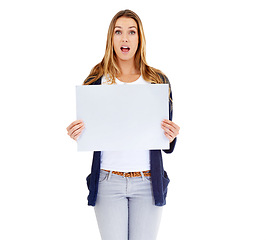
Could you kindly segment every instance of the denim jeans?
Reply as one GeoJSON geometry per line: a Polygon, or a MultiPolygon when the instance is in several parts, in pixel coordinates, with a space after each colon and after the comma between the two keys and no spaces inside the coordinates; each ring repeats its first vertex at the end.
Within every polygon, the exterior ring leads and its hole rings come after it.
{"type": "Polygon", "coordinates": [[[159,207],[154,204],[151,181],[151,177],[147,177],[143,175],[140,177],[125,177],[121,176],[101,170],[100,171],[100,175],[98,193],[96,203],[94,208],[102,240],[155,240],[157,235],[162,213],[162,207],[159,207]]]}

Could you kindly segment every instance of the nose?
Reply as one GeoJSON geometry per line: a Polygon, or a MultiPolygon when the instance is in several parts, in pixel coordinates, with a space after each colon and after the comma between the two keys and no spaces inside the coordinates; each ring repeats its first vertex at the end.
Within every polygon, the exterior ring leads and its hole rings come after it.
{"type": "Polygon", "coordinates": [[[123,34],[122,37],[122,42],[128,42],[128,40],[126,34],[123,34]]]}

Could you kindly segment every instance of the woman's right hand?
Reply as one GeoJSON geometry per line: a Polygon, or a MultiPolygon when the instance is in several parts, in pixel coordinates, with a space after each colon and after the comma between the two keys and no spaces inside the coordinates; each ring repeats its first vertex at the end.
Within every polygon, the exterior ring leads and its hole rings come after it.
{"type": "Polygon", "coordinates": [[[84,122],[81,120],[77,120],[73,122],[66,128],[68,132],[68,135],[75,140],[77,140],[77,139],[81,134],[85,127],[84,122]]]}

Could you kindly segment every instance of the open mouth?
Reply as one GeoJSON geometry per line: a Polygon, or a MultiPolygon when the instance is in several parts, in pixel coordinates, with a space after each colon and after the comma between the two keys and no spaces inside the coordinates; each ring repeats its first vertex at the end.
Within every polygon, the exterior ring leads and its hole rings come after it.
{"type": "Polygon", "coordinates": [[[120,48],[122,52],[129,52],[130,48],[125,46],[123,46],[120,48]]]}

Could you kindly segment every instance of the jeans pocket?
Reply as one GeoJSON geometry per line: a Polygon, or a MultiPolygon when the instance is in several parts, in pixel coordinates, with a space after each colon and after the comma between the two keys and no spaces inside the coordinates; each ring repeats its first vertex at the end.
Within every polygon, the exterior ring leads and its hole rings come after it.
{"type": "Polygon", "coordinates": [[[144,176],[144,179],[149,182],[151,182],[152,181],[151,176],[144,176]]]}
{"type": "Polygon", "coordinates": [[[103,182],[108,178],[109,172],[104,171],[100,171],[99,182],[99,183],[103,182]]]}

